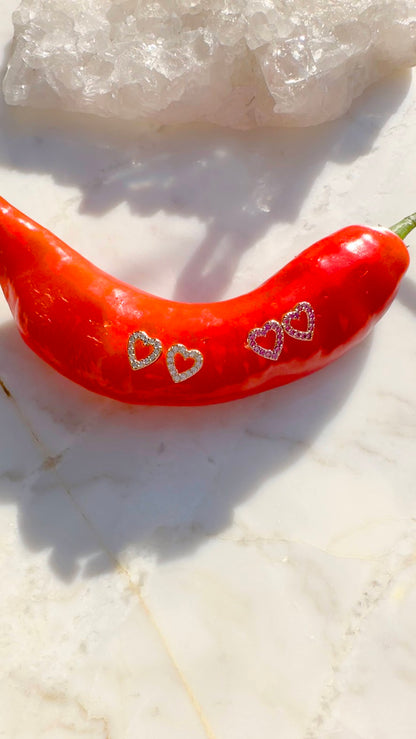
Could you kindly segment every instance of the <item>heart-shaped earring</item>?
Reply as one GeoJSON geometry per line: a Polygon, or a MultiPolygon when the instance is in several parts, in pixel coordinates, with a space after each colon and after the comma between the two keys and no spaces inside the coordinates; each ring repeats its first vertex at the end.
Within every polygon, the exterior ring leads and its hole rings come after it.
{"type": "Polygon", "coordinates": [[[304,341],[311,341],[313,337],[315,326],[315,313],[310,303],[305,301],[297,304],[294,309],[285,314],[282,319],[282,326],[286,333],[293,338],[304,341]],[[305,314],[307,318],[307,326],[306,330],[300,330],[293,328],[292,321],[300,318],[302,314],[305,314]]]}
{"type": "Polygon", "coordinates": [[[162,342],[158,339],[149,337],[145,331],[138,331],[131,334],[128,341],[128,356],[131,367],[134,370],[139,370],[148,366],[156,361],[160,357],[162,350],[162,342]],[[153,347],[153,351],[145,358],[138,360],[136,356],[135,347],[138,340],[145,346],[153,347]]]}
{"type": "Polygon", "coordinates": [[[283,348],[284,339],[284,335],[282,327],[278,321],[271,319],[265,323],[262,327],[252,329],[249,333],[247,339],[248,347],[257,354],[262,357],[273,361],[277,361],[283,348]],[[258,339],[267,335],[272,330],[275,334],[275,342],[272,349],[267,349],[261,346],[257,342],[258,339]]]}
{"type": "Polygon", "coordinates": [[[170,347],[167,353],[167,366],[172,379],[176,383],[182,382],[188,379],[197,373],[202,368],[203,362],[203,355],[199,350],[193,349],[189,350],[182,344],[178,343],[170,347]],[[179,372],[175,364],[175,358],[177,354],[181,355],[183,359],[194,359],[194,365],[184,372],[179,372]]]}

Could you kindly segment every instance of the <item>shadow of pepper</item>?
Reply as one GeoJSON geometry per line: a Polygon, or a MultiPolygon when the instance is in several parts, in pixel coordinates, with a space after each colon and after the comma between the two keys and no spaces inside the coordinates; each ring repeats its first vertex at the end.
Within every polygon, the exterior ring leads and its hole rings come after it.
{"type": "MultiPolygon", "coordinates": [[[[347,400],[365,362],[369,341],[326,369],[299,382],[259,396],[221,406],[202,408],[151,408],[124,406],[89,394],[53,372],[24,346],[11,323],[0,327],[0,376],[8,393],[2,398],[23,426],[31,429],[31,439],[38,452],[30,471],[14,468],[5,456],[0,473],[8,483],[0,489],[4,502],[13,501],[19,508],[19,525],[24,544],[33,551],[50,550],[50,565],[59,577],[69,579],[80,570],[91,576],[110,566],[104,550],[121,559],[131,552],[162,559],[180,557],[230,526],[237,505],[312,450],[316,437],[347,400]]],[[[410,73],[400,73],[367,91],[343,119],[312,129],[233,132],[200,126],[140,133],[131,125],[90,117],[37,111],[0,108],[0,165],[22,172],[48,173],[59,184],[78,187],[81,193],[80,211],[98,216],[126,201],[133,212],[148,217],[160,211],[197,219],[205,225],[205,236],[178,278],[175,299],[218,299],[227,287],[243,255],[274,223],[295,221],[308,192],[327,161],[351,162],[371,148],[383,124],[404,98],[409,87],[410,73]]],[[[135,283],[140,260],[136,256],[123,278],[135,283]]],[[[0,437],[5,440],[9,433],[8,415],[0,415],[0,437]]],[[[276,514],[287,502],[276,484],[276,514]]],[[[14,460],[27,451],[16,436],[14,460]]],[[[314,491],[306,485],[305,495],[314,491]]]]}
{"type": "Polygon", "coordinates": [[[405,276],[401,283],[400,289],[398,293],[398,298],[399,302],[403,304],[406,308],[414,314],[416,314],[416,286],[415,282],[411,277],[405,276]]]}
{"type": "MultiPolygon", "coordinates": [[[[339,411],[348,398],[364,365],[371,343],[367,341],[331,366],[303,380],[268,393],[228,404],[201,408],[153,408],[126,406],[93,395],[66,380],[41,362],[24,346],[11,323],[0,329],[0,377],[13,396],[2,400],[24,409],[24,423],[36,428],[34,443],[40,450],[43,458],[26,478],[29,491],[23,492],[21,478],[12,483],[8,460],[3,459],[1,475],[8,479],[8,485],[1,488],[4,503],[12,501],[19,507],[19,525],[23,543],[31,551],[50,550],[50,566],[60,578],[70,579],[80,570],[87,576],[92,576],[112,566],[107,554],[122,560],[131,556],[164,560],[183,556],[230,526],[235,509],[272,477],[276,478],[303,456],[314,453],[314,442],[322,429],[339,411]],[[87,523],[91,530],[79,533],[87,523]]],[[[288,506],[287,494],[276,485],[276,522],[279,518],[279,508],[288,506]]],[[[0,418],[0,438],[7,439],[10,421],[4,413],[0,418]]],[[[305,480],[305,497],[313,496],[314,480],[305,480]]],[[[24,451],[14,448],[13,457],[19,460],[24,451]]],[[[324,457],[320,460],[323,466],[329,463],[324,457]]]]}
{"type": "MultiPolygon", "coordinates": [[[[258,242],[273,224],[292,222],[298,217],[303,201],[323,167],[329,162],[350,162],[369,151],[386,120],[397,108],[409,89],[411,73],[402,71],[367,90],[342,119],[320,126],[303,129],[272,129],[243,132],[199,125],[143,132],[131,123],[58,112],[0,107],[0,164],[22,172],[48,173],[61,185],[78,187],[81,192],[80,211],[98,217],[126,201],[133,213],[147,218],[161,211],[189,219],[193,218],[203,225],[205,234],[179,275],[173,297],[178,300],[195,301],[216,300],[223,296],[245,252],[258,242]]],[[[140,285],[140,255],[135,255],[118,277],[140,285]]],[[[157,255],[153,266],[156,273],[161,267],[157,255]]]]}

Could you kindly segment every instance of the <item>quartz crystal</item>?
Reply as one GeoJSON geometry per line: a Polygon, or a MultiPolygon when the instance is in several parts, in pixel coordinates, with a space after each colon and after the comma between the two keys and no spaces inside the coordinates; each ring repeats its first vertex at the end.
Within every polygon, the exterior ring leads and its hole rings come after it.
{"type": "Polygon", "coordinates": [[[3,87],[8,104],[59,108],[121,118],[169,124],[204,121],[241,128],[263,125],[311,125],[335,118],[347,110],[352,100],[370,84],[395,69],[416,64],[416,0],[24,0],[14,15],[15,36],[3,87]]]}

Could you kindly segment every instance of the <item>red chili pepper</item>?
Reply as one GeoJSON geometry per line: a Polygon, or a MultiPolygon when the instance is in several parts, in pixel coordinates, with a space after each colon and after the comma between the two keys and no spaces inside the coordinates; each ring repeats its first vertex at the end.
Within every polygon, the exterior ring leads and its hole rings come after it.
{"type": "Polygon", "coordinates": [[[402,240],[416,224],[416,214],[402,221],[391,230],[354,226],[347,227],[309,247],[256,290],[237,298],[209,304],[186,304],[154,297],[104,273],[49,232],[0,198],[0,282],[22,336],[31,349],[63,375],[94,392],[129,403],[167,405],[198,405],[229,401],[289,383],[324,367],[365,337],[391,303],[409,263],[408,253],[402,240]]]}

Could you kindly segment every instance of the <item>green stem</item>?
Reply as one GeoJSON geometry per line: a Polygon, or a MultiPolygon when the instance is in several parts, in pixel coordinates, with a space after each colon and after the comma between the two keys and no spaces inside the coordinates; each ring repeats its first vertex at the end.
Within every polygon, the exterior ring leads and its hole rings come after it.
{"type": "Polygon", "coordinates": [[[397,235],[404,240],[409,233],[416,227],[416,213],[414,213],[406,217],[401,220],[397,223],[390,227],[390,231],[394,232],[397,235]]]}

